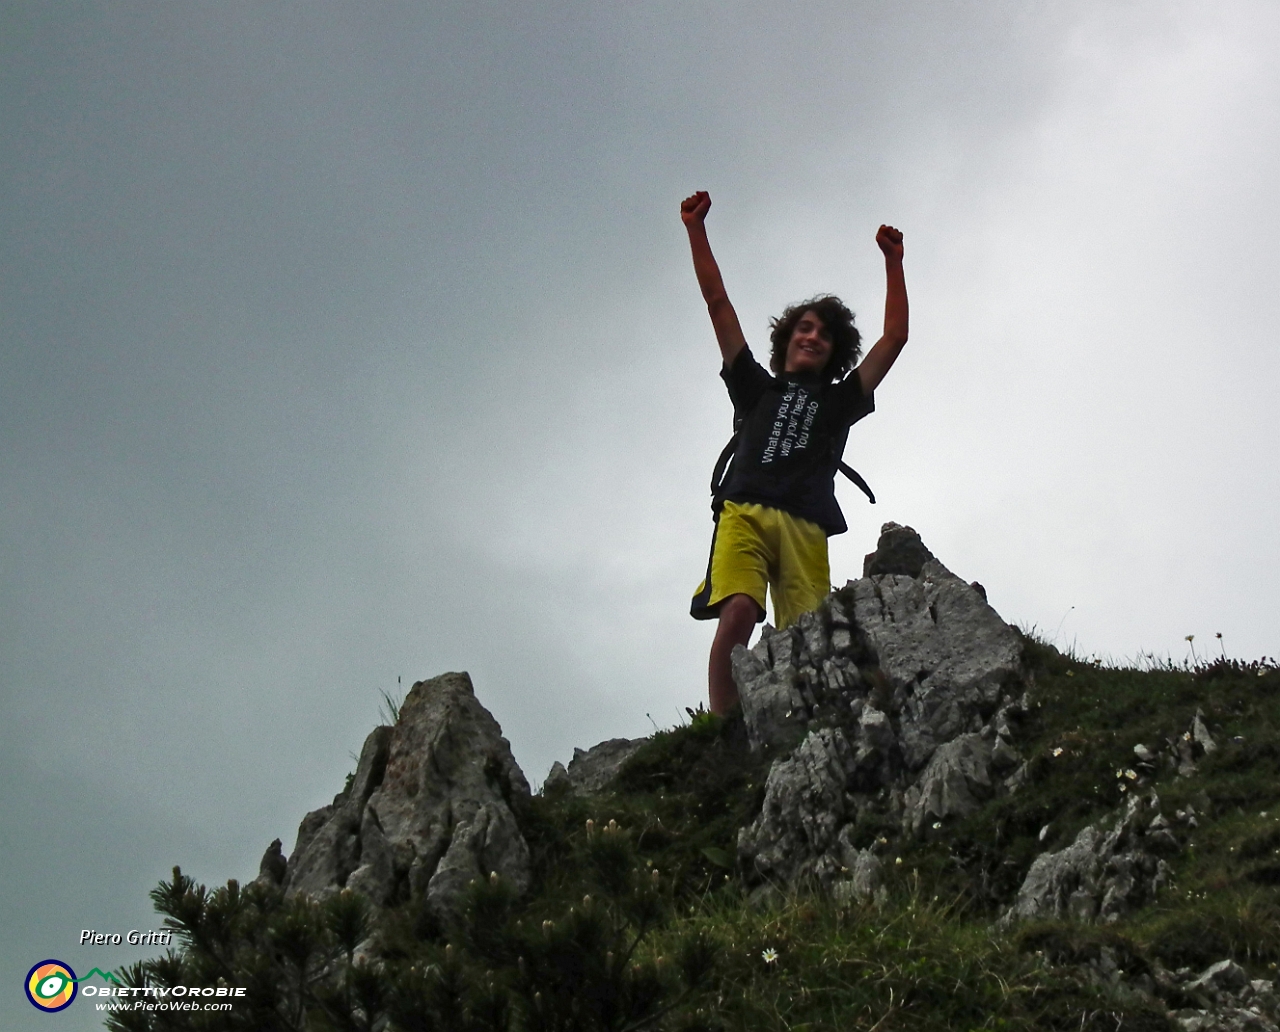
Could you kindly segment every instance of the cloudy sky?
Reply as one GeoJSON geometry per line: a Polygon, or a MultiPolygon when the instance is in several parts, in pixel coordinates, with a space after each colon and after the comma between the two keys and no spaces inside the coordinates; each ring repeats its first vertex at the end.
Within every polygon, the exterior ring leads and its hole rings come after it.
{"type": "MultiPolygon", "coordinates": [[[[447,670],[467,669],[534,784],[575,747],[673,724],[704,696],[709,627],[686,616],[710,540],[707,476],[732,422],[713,338],[692,274],[677,204],[696,188],[712,192],[711,237],[749,339],[762,354],[768,316],[815,291],[840,292],[873,340],[883,311],[883,269],[873,236],[882,221],[905,231],[912,339],[847,453],[878,493],[878,506],[840,485],[851,533],[831,541],[835,581],[856,576],[883,520],[912,524],[961,577],[982,580],[1001,615],[1086,653],[1121,659],[1225,652],[1244,658],[1280,654],[1277,551],[1280,216],[1280,11],[1272,3],[722,2],[146,3],[68,2],[0,6],[0,669],[4,895],[0,907],[0,1023],[44,1028],[17,988],[30,965],[50,955],[84,968],[131,963],[145,951],[77,946],[80,931],[156,927],[146,893],[175,864],[206,883],[254,876],[262,849],[339,789],[386,692],[447,670]]],[[[76,1002],[60,1027],[96,1027],[87,1001],[76,1002]]]]}

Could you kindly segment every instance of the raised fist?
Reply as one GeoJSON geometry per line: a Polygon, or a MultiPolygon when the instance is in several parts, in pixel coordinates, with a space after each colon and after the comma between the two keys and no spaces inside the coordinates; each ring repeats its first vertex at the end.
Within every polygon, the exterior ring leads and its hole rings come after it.
{"type": "Polygon", "coordinates": [[[703,221],[711,205],[710,195],[705,191],[698,191],[681,202],[681,218],[686,226],[692,225],[703,221]]]}
{"type": "Polygon", "coordinates": [[[876,242],[886,257],[902,260],[904,254],[903,239],[903,234],[893,226],[881,225],[876,235],[876,242]]]}

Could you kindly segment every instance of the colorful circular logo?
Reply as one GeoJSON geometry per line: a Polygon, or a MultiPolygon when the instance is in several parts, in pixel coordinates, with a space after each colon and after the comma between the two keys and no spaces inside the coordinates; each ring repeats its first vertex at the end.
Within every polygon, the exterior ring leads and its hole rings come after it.
{"type": "Polygon", "coordinates": [[[60,1011],[70,1005],[77,993],[76,975],[70,967],[61,961],[49,959],[38,963],[31,968],[26,978],[25,986],[27,998],[37,1009],[48,1012],[60,1011]]]}

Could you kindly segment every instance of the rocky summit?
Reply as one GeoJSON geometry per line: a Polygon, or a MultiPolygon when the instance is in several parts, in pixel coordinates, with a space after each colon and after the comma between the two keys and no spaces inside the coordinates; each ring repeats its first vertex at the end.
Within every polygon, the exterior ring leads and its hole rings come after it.
{"type": "Polygon", "coordinates": [[[852,845],[856,825],[889,817],[911,835],[936,834],[951,820],[966,816],[996,792],[1015,791],[1023,771],[1015,731],[1026,706],[1021,636],[992,609],[981,589],[958,578],[930,553],[911,528],[885,524],[877,551],[866,559],[867,575],[847,585],[785,632],[766,628],[754,649],[736,648],[732,663],[752,748],[779,751],[794,747],[770,767],[763,808],[757,820],[739,834],[738,851],[748,875],[768,885],[798,887],[809,880],[842,894],[874,892],[877,862],[871,850],[852,845]]]}
{"type": "Polygon", "coordinates": [[[302,819],[291,853],[273,841],[249,890],[198,891],[180,871],[152,895],[186,944],[184,972],[223,971],[236,949],[235,971],[276,973],[248,1027],[529,1029],[973,1028],[1280,1032],[1280,792],[1280,673],[1274,661],[1114,669],[1066,655],[1003,621],[980,584],[955,576],[909,527],[886,523],[862,573],[785,631],[765,626],[756,645],[732,655],[742,712],[725,721],[697,712],[689,725],[642,739],[611,738],[554,765],[536,797],[465,672],[415,683],[390,724],[371,731],[342,792],[302,819]],[[241,925],[249,930],[235,949],[217,937],[241,925]],[[800,959],[813,940],[827,943],[821,958],[800,959]]]}
{"type": "MultiPolygon", "coordinates": [[[[850,582],[784,632],[766,625],[755,647],[734,649],[733,664],[749,748],[771,757],[759,814],[737,834],[738,870],[761,894],[816,887],[841,898],[874,898],[881,885],[881,858],[858,829],[892,822],[908,836],[937,836],[993,796],[1017,792],[1028,767],[1016,745],[1028,687],[1022,636],[993,610],[979,584],[967,583],[943,566],[911,528],[887,523],[860,579],[850,582]]],[[[393,726],[376,727],[365,741],[355,772],[332,803],[306,815],[286,863],[277,840],[268,848],[259,877],[280,883],[288,895],[321,896],[349,888],[384,908],[421,894],[441,920],[455,914],[467,884],[495,871],[522,892],[530,883],[530,853],[519,822],[531,792],[495,719],[478,701],[467,673],[449,673],[413,685],[393,726]]],[[[1003,921],[1064,914],[1109,920],[1152,897],[1166,877],[1158,812],[1144,814],[1135,796],[1111,829],[1086,827],[1068,848],[1038,858],[1003,921]]],[[[546,789],[588,795],[603,791],[646,740],[611,739],[552,767],[546,789]]]]}

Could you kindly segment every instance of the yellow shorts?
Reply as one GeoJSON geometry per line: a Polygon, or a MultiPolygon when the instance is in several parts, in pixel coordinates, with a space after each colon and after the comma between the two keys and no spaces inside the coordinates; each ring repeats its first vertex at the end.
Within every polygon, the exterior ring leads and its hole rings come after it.
{"type": "Polygon", "coordinates": [[[757,504],[726,501],[718,518],[713,536],[707,575],[692,599],[691,614],[697,619],[716,619],[719,602],[739,592],[753,598],[760,608],[758,622],[765,618],[766,585],[773,602],[775,623],[779,630],[792,624],[801,614],[817,608],[831,590],[826,532],[819,525],[777,509],[757,504]]]}

